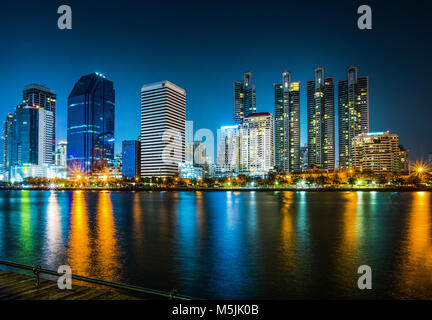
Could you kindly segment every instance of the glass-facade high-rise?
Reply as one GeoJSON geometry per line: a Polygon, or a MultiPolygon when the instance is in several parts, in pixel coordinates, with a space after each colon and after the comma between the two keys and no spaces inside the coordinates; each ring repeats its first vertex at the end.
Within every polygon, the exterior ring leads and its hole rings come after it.
{"type": "Polygon", "coordinates": [[[18,105],[13,114],[9,114],[6,119],[4,129],[4,177],[6,181],[11,181],[15,178],[14,167],[22,166],[41,165],[50,165],[54,164],[54,159],[52,151],[53,147],[53,112],[38,107],[25,105],[18,105]]]}
{"type": "Polygon", "coordinates": [[[325,78],[325,71],[323,67],[317,67],[315,70],[315,80],[307,81],[307,106],[308,128],[308,164],[309,168],[316,168],[326,170],[334,170],[335,166],[335,120],[334,97],[334,78],[325,78]]]}
{"type": "Polygon", "coordinates": [[[234,82],[234,117],[235,123],[241,124],[243,118],[255,113],[256,113],[256,85],[252,83],[252,72],[244,73],[244,78],[242,82],[238,81],[234,82]]]}
{"type": "Polygon", "coordinates": [[[114,161],[114,126],[115,104],[115,92],[113,82],[108,80],[102,75],[98,73],[93,73],[82,77],[75,85],[69,96],[68,101],[67,140],[68,144],[67,153],[67,163],[69,175],[79,172],[90,174],[101,171],[108,166],[112,166],[114,161]]]}
{"type": "Polygon", "coordinates": [[[368,76],[359,77],[357,67],[351,66],[347,68],[347,80],[338,81],[338,98],[339,136],[339,168],[344,169],[353,166],[353,139],[360,134],[369,132],[369,80],[368,76]]]}
{"type": "Polygon", "coordinates": [[[131,179],[140,176],[140,142],[137,140],[125,140],[122,144],[122,175],[127,178],[131,179]]]}
{"type": "Polygon", "coordinates": [[[53,141],[52,146],[52,152],[50,155],[54,160],[56,141],[56,104],[57,100],[55,91],[51,89],[41,85],[37,84],[31,84],[24,87],[23,92],[23,105],[33,106],[37,108],[41,108],[46,110],[52,112],[53,119],[53,123],[50,127],[51,131],[49,134],[52,138],[53,141]]]}
{"type": "Polygon", "coordinates": [[[282,84],[275,84],[275,122],[274,126],[275,136],[275,166],[278,171],[285,172],[300,171],[300,83],[291,81],[291,72],[284,72],[282,75],[282,84]]]}

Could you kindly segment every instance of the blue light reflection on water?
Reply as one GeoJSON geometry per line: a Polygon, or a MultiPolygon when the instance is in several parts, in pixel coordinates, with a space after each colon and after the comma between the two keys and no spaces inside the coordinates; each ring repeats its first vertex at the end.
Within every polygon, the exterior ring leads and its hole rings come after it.
{"type": "Polygon", "coordinates": [[[0,259],[32,265],[39,263],[46,267],[55,269],[61,264],[71,264],[74,273],[165,290],[176,288],[182,293],[205,298],[241,299],[248,298],[432,298],[432,242],[431,193],[333,192],[326,193],[312,192],[91,192],[28,191],[0,191],[0,259]],[[357,269],[360,264],[371,265],[374,277],[374,289],[371,293],[356,289],[357,269]]]}

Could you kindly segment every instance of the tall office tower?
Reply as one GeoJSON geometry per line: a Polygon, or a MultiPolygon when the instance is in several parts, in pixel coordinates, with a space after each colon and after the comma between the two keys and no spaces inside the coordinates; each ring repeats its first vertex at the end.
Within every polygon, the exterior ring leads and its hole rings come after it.
{"type": "Polygon", "coordinates": [[[192,163],[193,165],[194,161],[193,157],[194,153],[194,136],[193,125],[193,121],[186,121],[185,145],[186,154],[185,158],[185,162],[190,164],[192,163]]]}
{"type": "Polygon", "coordinates": [[[13,133],[14,115],[12,114],[8,114],[5,121],[4,125],[3,136],[4,141],[3,142],[3,177],[4,181],[10,181],[10,172],[9,168],[11,167],[12,155],[12,149],[13,133]]]}
{"type": "Polygon", "coordinates": [[[275,166],[277,170],[285,172],[300,171],[300,82],[291,82],[291,72],[284,72],[282,75],[282,84],[275,85],[275,144],[275,166]]]}
{"type": "Polygon", "coordinates": [[[112,166],[114,162],[114,126],[115,104],[115,92],[113,82],[106,79],[102,74],[95,73],[81,77],[72,90],[69,96],[68,101],[67,138],[68,145],[67,152],[67,162],[69,177],[79,172],[90,174],[103,170],[105,167],[112,166]]]}
{"type": "Polygon", "coordinates": [[[67,166],[67,142],[65,141],[61,141],[56,145],[55,159],[55,163],[58,167],[59,166],[66,168],[67,166]]]}
{"type": "Polygon", "coordinates": [[[325,71],[323,67],[317,67],[315,70],[315,80],[307,81],[307,104],[308,126],[308,162],[309,168],[317,168],[325,170],[334,170],[335,166],[335,121],[334,98],[334,78],[325,78],[325,71]]]}
{"type": "Polygon", "coordinates": [[[137,140],[127,140],[122,142],[122,176],[129,178],[134,178],[140,176],[140,142],[137,140]]]}
{"type": "Polygon", "coordinates": [[[239,125],[232,126],[222,126],[220,130],[220,139],[218,147],[217,162],[217,166],[222,168],[231,170],[238,171],[239,166],[240,150],[240,134],[239,125]]]}
{"type": "Polygon", "coordinates": [[[244,118],[242,123],[240,126],[240,171],[249,173],[252,175],[258,175],[262,176],[268,173],[274,167],[273,140],[274,136],[273,135],[273,118],[272,114],[265,112],[260,113],[255,113],[244,118]]]}
{"type": "Polygon", "coordinates": [[[14,180],[14,167],[36,165],[49,165],[54,164],[54,159],[52,154],[53,144],[52,130],[53,124],[53,112],[38,107],[23,105],[18,105],[13,115],[8,115],[5,122],[4,137],[5,137],[4,158],[5,170],[8,181],[14,180]]]}
{"type": "Polygon", "coordinates": [[[398,143],[399,139],[398,134],[390,134],[388,130],[387,132],[369,133],[363,133],[353,138],[353,167],[363,171],[369,171],[378,174],[382,174],[390,172],[398,172],[407,170],[407,151],[402,150],[398,143]]]}
{"type": "Polygon", "coordinates": [[[144,85],[141,90],[141,177],[164,176],[175,176],[178,172],[178,163],[185,162],[185,142],[186,120],[186,94],[185,90],[168,81],[163,81],[144,85]]]}
{"type": "Polygon", "coordinates": [[[338,81],[338,97],[339,131],[339,167],[343,169],[351,167],[353,159],[353,141],[354,137],[360,134],[369,132],[369,80],[368,76],[359,77],[357,67],[351,66],[347,68],[347,80],[338,81]]]}
{"type": "Polygon", "coordinates": [[[234,82],[234,113],[235,123],[241,123],[243,118],[247,116],[256,112],[256,85],[251,83],[252,77],[252,72],[244,73],[244,78],[242,82],[234,82]]]}
{"type": "Polygon", "coordinates": [[[53,137],[54,142],[52,145],[52,150],[51,154],[54,161],[55,154],[56,130],[56,92],[46,87],[36,84],[31,84],[24,87],[23,92],[23,105],[33,106],[47,110],[53,112],[53,124],[51,130],[53,132],[49,134],[53,137]]]}

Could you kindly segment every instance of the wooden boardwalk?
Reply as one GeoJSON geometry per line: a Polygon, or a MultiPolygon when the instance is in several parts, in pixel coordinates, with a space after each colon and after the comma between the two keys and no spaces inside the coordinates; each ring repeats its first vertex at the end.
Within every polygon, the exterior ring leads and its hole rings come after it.
{"type": "Polygon", "coordinates": [[[57,281],[48,280],[41,277],[39,287],[36,287],[36,277],[10,272],[0,270],[0,300],[137,300],[138,298],[126,295],[116,291],[96,289],[83,286],[73,285],[71,290],[60,290],[57,285],[57,281]]]}

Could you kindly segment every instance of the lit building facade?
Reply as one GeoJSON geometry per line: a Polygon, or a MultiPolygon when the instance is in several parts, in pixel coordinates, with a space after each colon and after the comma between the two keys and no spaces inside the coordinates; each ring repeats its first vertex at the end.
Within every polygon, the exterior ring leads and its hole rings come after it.
{"type": "Polygon", "coordinates": [[[360,134],[369,132],[369,80],[368,76],[358,76],[358,71],[357,67],[351,66],[347,68],[347,80],[338,81],[338,92],[339,142],[339,167],[343,169],[351,167],[353,160],[353,138],[360,134]]]}
{"type": "Polygon", "coordinates": [[[199,167],[195,167],[192,163],[179,163],[178,167],[179,175],[181,178],[186,179],[191,179],[195,180],[202,179],[203,177],[203,168],[199,167]]]}
{"type": "Polygon", "coordinates": [[[275,166],[278,171],[283,172],[287,172],[300,171],[300,86],[300,82],[291,82],[291,72],[284,72],[282,75],[282,83],[274,85],[275,93],[275,116],[274,120],[275,142],[275,166]]]}
{"type": "Polygon", "coordinates": [[[273,118],[272,114],[265,112],[261,113],[256,113],[245,117],[240,127],[240,171],[252,175],[262,176],[265,175],[274,168],[273,137],[273,118]]]}
{"type": "Polygon", "coordinates": [[[316,168],[326,170],[335,170],[335,120],[334,97],[334,79],[330,77],[325,77],[325,71],[323,67],[317,67],[315,70],[315,80],[307,81],[307,106],[308,128],[308,162],[309,168],[316,168]]]}
{"type": "Polygon", "coordinates": [[[131,179],[132,178],[139,177],[140,173],[140,142],[136,140],[127,140],[122,142],[122,175],[127,178],[131,179]]]}
{"type": "Polygon", "coordinates": [[[235,125],[233,126],[222,126],[220,129],[220,140],[218,145],[217,162],[217,168],[225,168],[229,171],[237,172],[239,170],[240,150],[240,125],[235,125]]]}
{"type": "Polygon", "coordinates": [[[178,172],[178,164],[185,162],[186,101],[186,91],[174,84],[168,81],[163,81],[144,85],[141,90],[141,133],[140,137],[141,145],[141,177],[175,176],[178,172]]]}
{"type": "Polygon", "coordinates": [[[66,169],[67,165],[67,141],[61,141],[56,145],[55,158],[55,164],[58,166],[65,167],[66,169]]]}
{"type": "Polygon", "coordinates": [[[114,130],[115,108],[115,92],[113,82],[108,80],[102,75],[98,73],[93,73],[82,77],[75,85],[68,99],[67,140],[68,144],[67,153],[67,165],[70,176],[80,171],[87,174],[93,174],[102,171],[104,168],[112,166],[114,161],[114,130]]]}
{"type": "Polygon", "coordinates": [[[308,169],[308,150],[307,145],[300,148],[300,157],[301,167],[301,171],[307,171],[308,169]]]}
{"type": "Polygon", "coordinates": [[[53,125],[51,127],[52,132],[48,134],[53,137],[52,151],[51,153],[54,158],[56,142],[56,104],[57,100],[55,91],[51,89],[41,85],[35,84],[31,84],[24,87],[23,92],[23,105],[35,106],[35,107],[44,109],[48,111],[52,112],[53,121],[53,125]]]}
{"type": "Polygon", "coordinates": [[[409,170],[409,163],[408,154],[409,150],[405,149],[402,145],[399,145],[399,170],[397,171],[408,172],[409,170]]]}
{"type": "Polygon", "coordinates": [[[20,105],[16,107],[14,114],[9,114],[6,119],[4,130],[4,178],[7,182],[15,180],[14,167],[18,166],[41,165],[54,165],[53,143],[53,124],[54,126],[53,112],[47,110],[39,107],[24,105],[20,105]]]}
{"type": "Polygon", "coordinates": [[[185,142],[185,147],[186,157],[185,155],[186,162],[191,163],[195,162],[194,161],[194,136],[193,125],[193,121],[186,121],[186,125],[185,142]]]}
{"type": "Polygon", "coordinates": [[[377,174],[381,174],[404,171],[407,169],[407,152],[400,148],[399,143],[399,139],[397,134],[390,134],[388,130],[387,132],[367,133],[362,133],[361,135],[354,137],[353,144],[353,167],[362,171],[369,171],[377,174]],[[401,151],[404,154],[401,156],[401,151]]]}
{"type": "Polygon", "coordinates": [[[252,83],[252,72],[245,72],[243,81],[238,81],[234,82],[234,117],[235,123],[240,124],[243,118],[247,116],[256,112],[256,85],[252,83]]]}
{"type": "Polygon", "coordinates": [[[30,164],[28,165],[16,165],[11,168],[11,182],[23,182],[25,179],[30,177],[35,178],[40,178],[55,179],[53,178],[61,179],[65,179],[67,176],[67,172],[64,167],[55,165],[47,165],[49,164],[37,165],[30,164]]]}

